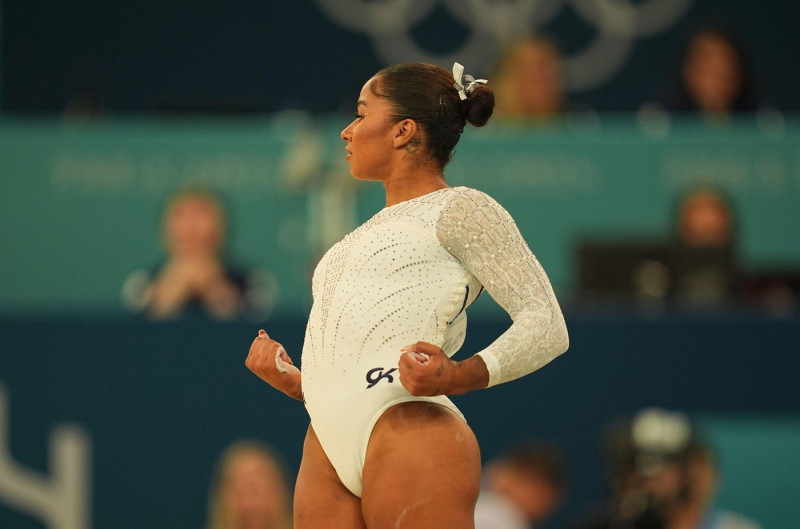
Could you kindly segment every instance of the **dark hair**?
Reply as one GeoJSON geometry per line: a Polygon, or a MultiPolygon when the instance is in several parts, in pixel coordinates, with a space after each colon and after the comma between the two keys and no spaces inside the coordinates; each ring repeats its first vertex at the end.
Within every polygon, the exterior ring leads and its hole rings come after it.
{"type": "Polygon", "coordinates": [[[452,73],[441,67],[425,63],[406,63],[387,67],[377,73],[370,87],[373,94],[388,99],[396,111],[392,117],[397,120],[412,119],[418,123],[426,135],[428,143],[426,149],[430,156],[442,167],[447,164],[467,122],[477,127],[484,126],[492,114],[494,106],[494,95],[492,90],[484,85],[476,84],[465,100],[460,99],[458,90],[454,87],[455,80],[452,73]]]}

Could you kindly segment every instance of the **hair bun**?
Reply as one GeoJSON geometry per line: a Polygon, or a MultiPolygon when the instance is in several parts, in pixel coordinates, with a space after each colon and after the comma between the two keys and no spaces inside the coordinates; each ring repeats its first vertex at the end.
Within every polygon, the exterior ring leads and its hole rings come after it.
{"type": "Polygon", "coordinates": [[[466,119],[472,126],[479,127],[484,126],[492,115],[495,104],[494,94],[491,88],[487,87],[486,85],[478,84],[474,88],[465,101],[466,119]]]}

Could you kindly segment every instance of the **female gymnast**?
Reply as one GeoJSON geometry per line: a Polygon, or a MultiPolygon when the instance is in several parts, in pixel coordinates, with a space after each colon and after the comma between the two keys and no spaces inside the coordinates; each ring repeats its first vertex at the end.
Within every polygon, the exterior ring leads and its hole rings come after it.
{"type": "Polygon", "coordinates": [[[480,483],[480,453],[475,436],[454,404],[446,397],[513,380],[542,367],[568,348],[568,336],[563,316],[545,272],[527,246],[510,215],[488,195],[467,187],[449,187],[442,172],[467,122],[482,127],[493,113],[494,95],[484,82],[465,75],[457,62],[452,73],[427,63],[393,65],[380,71],[362,87],[354,121],[340,133],[354,178],[383,182],[387,206],[331,248],[319,262],[312,280],[313,301],[302,352],[301,370],[295,367],[283,347],[262,330],[251,345],[246,364],[255,374],[284,393],[304,401],[311,419],[296,484],[294,506],[295,529],[474,528],[473,514],[480,483]],[[509,313],[514,323],[494,343],[461,362],[449,359],[465,341],[466,309],[484,289],[509,313]]]}

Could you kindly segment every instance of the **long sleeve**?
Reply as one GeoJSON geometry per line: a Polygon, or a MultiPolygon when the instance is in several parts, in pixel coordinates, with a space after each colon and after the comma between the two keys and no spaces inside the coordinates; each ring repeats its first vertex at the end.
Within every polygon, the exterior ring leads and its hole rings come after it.
{"type": "Polygon", "coordinates": [[[510,214],[485,193],[464,187],[464,192],[457,193],[444,208],[437,224],[437,236],[445,248],[473,274],[501,307],[509,313],[513,323],[497,340],[478,353],[484,361],[490,373],[489,386],[510,381],[535,371],[567,350],[569,342],[565,321],[546,273],[527,245],[510,214]]]}

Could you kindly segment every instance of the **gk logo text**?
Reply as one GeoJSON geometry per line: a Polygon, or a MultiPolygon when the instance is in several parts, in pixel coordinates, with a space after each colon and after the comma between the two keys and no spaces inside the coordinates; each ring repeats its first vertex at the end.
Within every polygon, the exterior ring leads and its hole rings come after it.
{"type": "Polygon", "coordinates": [[[384,368],[378,367],[379,368],[374,368],[368,371],[366,375],[366,379],[368,383],[367,390],[375,385],[382,379],[388,379],[389,384],[395,380],[391,374],[397,370],[397,368],[392,368],[384,372],[384,368]]]}

